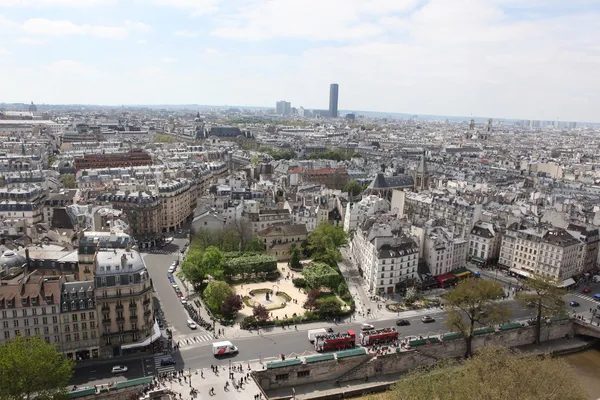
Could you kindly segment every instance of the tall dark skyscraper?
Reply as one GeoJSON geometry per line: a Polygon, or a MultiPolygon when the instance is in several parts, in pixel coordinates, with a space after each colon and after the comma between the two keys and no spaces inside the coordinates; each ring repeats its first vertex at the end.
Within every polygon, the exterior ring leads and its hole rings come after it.
{"type": "Polygon", "coordinates": [[[335,118],[339,117],[338,116],[338,97],[339,85],[335,83],[334,83],[330,85],[329,107],[329,113],[330,117],[335,118]]]}

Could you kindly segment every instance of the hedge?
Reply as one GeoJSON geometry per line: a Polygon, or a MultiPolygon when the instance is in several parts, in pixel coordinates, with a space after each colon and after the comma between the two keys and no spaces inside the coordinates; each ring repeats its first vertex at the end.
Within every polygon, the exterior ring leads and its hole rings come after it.
{"type": "Polygon", "coordinates": [[[274,256],[267,254],[246,254],[235,257],[227,258],[223,268],[225,276],[229,277],[272,273],[277,271],[277,260],[274,256]]]}

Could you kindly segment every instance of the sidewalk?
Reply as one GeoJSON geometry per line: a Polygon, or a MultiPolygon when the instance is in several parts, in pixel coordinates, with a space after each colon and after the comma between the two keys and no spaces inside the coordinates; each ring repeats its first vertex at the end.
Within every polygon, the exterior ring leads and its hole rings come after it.
{"type": "Polygon", "coordinates": [[[216,372],[210,368],[205,368],[197,370],[186,370],[174,375],[156,379],[154,388],[147,391],[139,399],[149,399],[154,394],[171,392],[175,398],[186,399],[200,398],[230,399],[243,400],[256,399],[259,394],[261,399],[266,399],[265,394],[254,380],[251,374],[252,370],[260,369],[264,367],[258,363],[254,364],[231,363],[229,367],[219,366],[216,372]],[[198,392],[194,397],[192,390],[198,392]]]}

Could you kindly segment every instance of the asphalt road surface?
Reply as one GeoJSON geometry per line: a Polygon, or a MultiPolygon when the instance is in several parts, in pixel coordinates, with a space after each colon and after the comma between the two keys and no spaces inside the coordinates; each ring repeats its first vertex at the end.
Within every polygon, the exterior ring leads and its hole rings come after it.
{"type": "Polygon", "coordinates": [[[123,381],[147,376],[154,375],[154,359],[151,355],[141,358],[125,360],[113,360],[92,361],[93,364],[87,364],[83,366],[76,366],[73,377],[70,381],[70,385],[79,385],[99,383],[105,383],[109,381],[123,381]],[[127,372],[114,375],[111,373],[112,367],[117,366],[125,366],[128,368],[127,372]]]}
{"type": "MultiPolygon", "coordinates": [[[[238,361],[245,361],[262,360],[284,354],[291,357],[315,353],[313,345],[308,341],[307,330],[295,331],[293,325],[291,329],[273,328],[275,332],[280,331],[282,333],[261,335],[253,337],[231,340],[239,349],[239,355],[229,358],[219,359],[213,358],[210,342],[203,346],[180,350],[183,363],[178,368],[192,369],[205,368],[215,364],[228,364],[230,360],[238,361]]],[[[421,316],[406,318],[411,322],[410,326],[397,327],[401,337],[421,335],[425,336],[448,332],[448,328],[444,325],[447,315],[443,310],[437,309],[428,314],[435,318],[435,323],[421,323],[421,316]]],[[[514,300],[507,303],[513,312],[512,319],[521,320],[529,318],[532,314],[532,310],[521,308],[514,300]]],[[[352,323],[334,326],[335,332],[342,332],[352,328],[358,335],[360,331],[360,324],[352,323]]],[[[369,321],[377,328],[395,326],[396,318],[377,321],[369,321]]],[[[330,326],[325,322],[323,326],[330,326]]]]}
{"type": "MultiPolygon", "coordinates": [[[[171,243],[165,246],[158,252],[149,253],[144,256],[144,260],[153,283],[155,291],[161,302],[163,311],[168,324],[178,332],[184,334],[193,332],[187,325],[188,316],[179,299],[167,277],[169,267],[173,262],[179,258],[180,250],[187,241],[186,239],[175,238],[171,243]]],[[[182,286],[181,290],[186,296],[186,290],[182,286]]],[[[199,329],[200,333],[203,331],[199,329]]]]}

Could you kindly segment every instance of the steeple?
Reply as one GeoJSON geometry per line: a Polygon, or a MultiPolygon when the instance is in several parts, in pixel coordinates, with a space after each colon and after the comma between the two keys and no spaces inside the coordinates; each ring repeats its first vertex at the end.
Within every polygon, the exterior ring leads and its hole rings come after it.
{"type": "Polygon", "coordinates": [[[428,187],[428,173],[426,163],[425,154],[425,150],[424,150],[421,157],[419,164],[414,174],[414,190],[417,191],[426,190],[428,187]]]}

